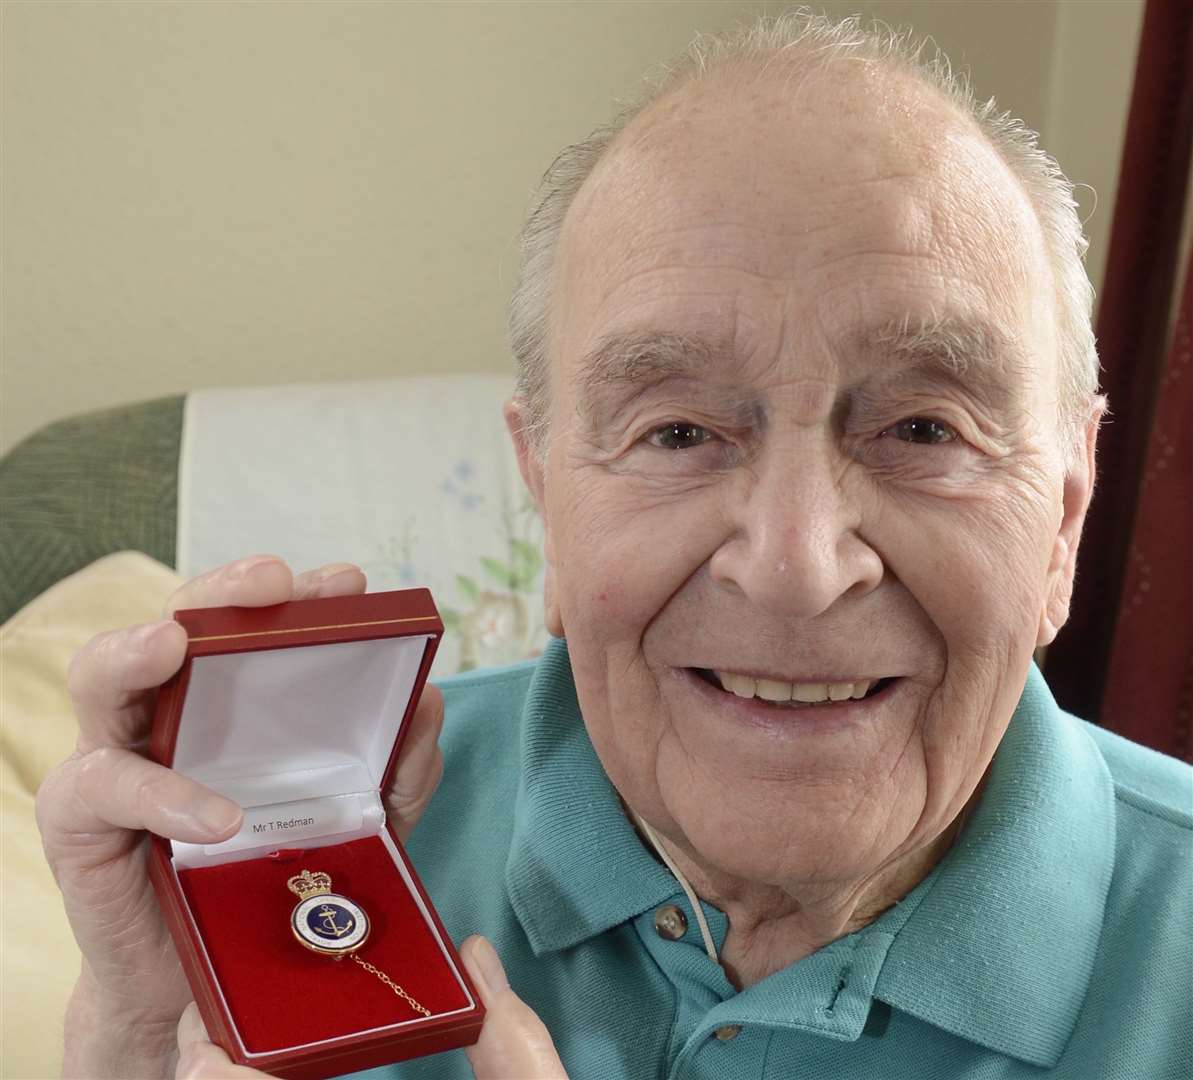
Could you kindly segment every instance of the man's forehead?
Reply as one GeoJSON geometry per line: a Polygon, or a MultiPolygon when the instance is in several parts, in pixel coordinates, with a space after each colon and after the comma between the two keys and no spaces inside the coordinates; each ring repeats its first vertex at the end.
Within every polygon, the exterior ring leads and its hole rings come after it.
{"type": "Polygon", "coordinates": [[[973,124],[936,90],[900,72],[838,61],[797,78],[781,67],[746,67],[682,86],[647,107],[616,137],[580,191],[568,215],[570,223],[613,213],[618,220],[626,208],[624,198],[658,184],[671,187],[677,179],[719,174],[744,192],[752,179],[761,188],[777,180],[789,187],[833,189],[846,176],[862,181],[899,173],[936,172],[966,136],[976,136],[973,124]]]}
{"type": "MultiPolygon", "coordinates": [[[[890,354],[914,345],[917,357],[1011,356],[1006,332],[999,348],[981,326],[1045,323],[1050,317],[1047,282],[1031,268],[1045,265],[1038,223],[1021,189],[997,155],[966,117],[942,117],[949,109],[923,100],[926,87],[877,111],[912,132],[921,144],[934,124],[937,138],[931,151],[913,151],[900,162],[910,173],[867,174],[881,154],[861,147],[861,173],[838,167],[851,152],[845,126],[829,123],[816,153],[798,139],[806,130],[790,110],[778,116],[733,98],[717,98],[711,86],[654,106],[662,115],[641,117],[642,131],[631,125],[586,182],[568,215],[561,243],[553,319],[552,353],[570,368],[628,322],[709,341],[709,304],[735,306],[724,318],[771,321],[810,317],[821,304],[816,297],[836,287],[847,303],[895,313],[889,318],[864,321],[851,329],[850,353],[885,341],[890,354]],[[881,261],[906,257],[925,271],[928,287],[922,291],[902,273],[886,276],[878,297],[852,268],[882,271],[881,261]],[[985,318],[932,317],[940,305],[961,296],[985,318]],[[744,309],[732,275],[743,273],[762,283],[744,309]],[[680,132],[671,145],[642,133],[664,124],[680,132]],[[683,154],[700,155],[702,167],[687,168],[683,154]],[[766,291],[786,297],[779,306],[765,300],[766,291]],[[915,109],[939,113],[929,125],[915,109]],[[726,121],[718,134],[704,126],[726,121]]],[[[908,133],[876,127],[871,116],[855,110],[848,122],[884,141],[899,144],[908,133]]],[[[600,383],[588,375],[610,367],[584,363],[586,385],[600,383]]],[[[841,105],[841,95],[827,94],[821,112],[841,105]]],[[[653,349],[654,360],[676,350],[653,349]]],[[[732,350],[712,349],[723,360],[732,350]]]]}

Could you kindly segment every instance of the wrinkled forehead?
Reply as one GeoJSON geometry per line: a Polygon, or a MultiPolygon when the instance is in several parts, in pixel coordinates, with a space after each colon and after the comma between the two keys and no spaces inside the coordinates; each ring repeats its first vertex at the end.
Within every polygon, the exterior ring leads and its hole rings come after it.
{"type": "Polygon", "coordinates": [[[836,71],[831,67],[806,79],[734,78],[682,89],[652,106],[620,135],[578,194],[565,221],[558,254],[551,336],[552,366],[574,369],[602,338],[651,331],[741,338],[745,321],[760,341],[768,336],[767,319],[818,326],[830,340],[857,341],[895,322],[926,325],[944,320],[995,328],[1030,354],[1050,354],[1054,314],[1051,279],[1038,221],[1019,182],[972,122],[931,88],[864,69],[836,71]]]}

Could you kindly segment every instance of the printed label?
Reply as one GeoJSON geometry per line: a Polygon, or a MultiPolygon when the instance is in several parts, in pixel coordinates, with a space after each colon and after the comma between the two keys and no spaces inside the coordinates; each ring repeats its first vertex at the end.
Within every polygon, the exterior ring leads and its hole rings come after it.
{"type": "Polygon", "coordinates": [[[292,818],[285,820],[268,820],[252,824],[251,829],[254,834],[275,832],[281,832],[298,828],[306,828],[316,824],[316,818],[312,817],[292,818]]]}
{"type": "Polygon", "coordinates": [[[355,831],[362,825],[363,813],[360,794],[352,794],[244,809],[244,822],[237,835],[220,844],[204,848],[207,854],[269,844],[285,845],[294,841],[355,831]]]}

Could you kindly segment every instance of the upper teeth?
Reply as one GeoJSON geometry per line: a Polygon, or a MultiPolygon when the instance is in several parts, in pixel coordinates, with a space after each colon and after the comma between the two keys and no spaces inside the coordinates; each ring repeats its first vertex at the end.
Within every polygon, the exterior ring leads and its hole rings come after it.
{"type": "Polygon", "coordinates": [[[714,671],[724,689],[742,697],[755,697],[774,702],[794,701],[804,703],[814,703],[826,701],[841,701],[849,698],[860,699],[867,693],[875,680],[829,683],[793,683],[767,679],[758,679],[730,672],[714,671]]]}

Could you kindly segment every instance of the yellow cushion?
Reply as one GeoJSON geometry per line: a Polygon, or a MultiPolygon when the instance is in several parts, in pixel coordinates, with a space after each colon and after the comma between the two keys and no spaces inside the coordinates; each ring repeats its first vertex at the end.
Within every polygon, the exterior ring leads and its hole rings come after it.
{"type": "Polygon", "coordinates": [[[44,858],[34,816],[34,794],[44,775],[72,751],[77,729],[63,678],[71,655],[96,632],[160,617],[164,602],[181,580],[172,570],[138,552],[121,552],[105,557],[49,588],[0,627],[0,808],[4,838],[0,850],[0,1023],[0,1076],[28,1078],[57,1077],[62,1066],[62,1020],[69,993],[79,973],[80,961],[58,891],[44,858]]]}

